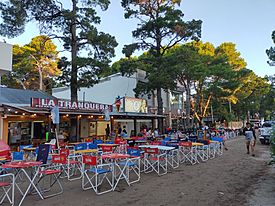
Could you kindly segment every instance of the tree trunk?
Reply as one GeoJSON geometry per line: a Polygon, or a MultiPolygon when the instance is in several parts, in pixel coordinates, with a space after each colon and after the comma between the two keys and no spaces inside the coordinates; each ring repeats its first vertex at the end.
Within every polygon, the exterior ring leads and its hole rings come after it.
{"type": "Polygon", "coordinates": [[[190,101],[191,95],[190,85],[190,81],[187,80],[186,85],[186,121],[188,130],[190,128],[191,128],[190,116],[191,112],[191,105],[190,101]]]}
{"type": "MultiPolygon", "coordinates": [[[[72,13],[73,11],[73,16],[71,24],[71,80],[70,84],[71,94],[71,101],[77,101],[78,98],[76,97],[78,96],[77,91],[77,61],[76,63],[77,57],[77,44],[76,25],[76,18],[77,2],[76,0],[72,0],[73,8],[72,13]]],[[[77,125],[77,118],[74,114],[72,117],[71,115],[71,128],[70,135],[73,136],[78,136],[77,125]]]]}
{"type": "Polygon", "coordinates": [[[76,0],[72,0],[73,6],[73,18],[71,24],[71,38],[72,36],[71,43],[71,85],[70,83],[71,91],[71,101],[77,101],[77,61],[76,63],[77,57],[77,45],[76,26],[76,0]]]}
{"type": "MultiPolygon", "coordinates": [[[[161,93],[161,88],[157,88],[157,95],[158,111],[158,115],[163,115],[163,103],[161,93]]],[[[165,132],[164,131],[163,124],[163,118],[158,118],[158,127],[161,133],[165,132]]]]}
{"type": "Polygon", "coordinates": [[[38,68],[39,76],[39,90],[42,91],[43,91],[43,79],[42,68],[40,67],[38,68]]]}

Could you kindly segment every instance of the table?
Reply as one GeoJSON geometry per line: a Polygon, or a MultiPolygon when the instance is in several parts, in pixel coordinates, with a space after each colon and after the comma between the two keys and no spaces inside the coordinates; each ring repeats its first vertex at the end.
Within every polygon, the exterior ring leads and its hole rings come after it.
{"type": "Polygon", "coordinates": [[[202,143],[192,142],[192,146],[204,146],[204,144],[202,143]]]}
{"type": "Polygon", "coordinates": [[[74,151],[74,154],[79,154],[92,153],[96,153],[99,151],[96,149],[86,149],[84,150],[78,150],[74,151]]]}
{"type": "MultiPolygon", "coordinates": [[[[126,172],[127,167],[129,166],[129,161],[130,163],[131,159],[138,159],[138,164],[140,164],[140,157],[136,157],[132,158],[129,154],[113,153],[109,154],[106,154],[102,155],[105,159],[107,158],[114,161],[115,167],[116,165],[119,170],[118,177],[114,177],[116,178],[116,182],[113,188],[113,190],[115,190],[117,186],[120,181],[121,180],[125,179],[125,180],[130,187],[130,183],[131,185],[129,178],[129,172],[126,172]],[[124,160],[123,164],[119,164],[119,161],[117,160],[121,160],[122,159],[124,160]]],[[[138,166],[140,170],[140,165],[138,165],[138,166]]],[[[140,176],[139,177],[140,179],[140,176]]],[[[139,179],[138,180],[139,182],[139,179]]]]}
{"type": "Polygon", "coordinates": [[[37,148],[35,147],[31,147],[33,148],[23,148],[24,152],[25,159],[28,160],[34,160],[35,156],[36,156],[35,153],[37,148]]]}
{"type": "Polygon", "coordinates": [[[72,142],[67,144],[71,145],[76,145],[84,143],[82,142],[72,142]]]}
{"type": "Polygon", "coordinates": [[[175,147],[164,146],[160,145],[140,145],[139,148],[158,148],[160,150],[166,151],[170,151],[175,149],[175,147]]]}
{"type": "Polygon", "coordinates": [[[118,144],[96,144],[100,147],[105,146],[110,146],[114,147],[121,146],[118,144]]]}
{"type": "Polygon", "coordinates": [[[13,169],[16,171],[15,174],[15,185],[23,197],[22,198],[20,201],[19,206],[22,204],[25,198],[29,192],[31,188],[34,188],[41,199],[44,199],[41,193],[34,183],[34,181],[38,174],[39,170],[35,170],[34,175],[31,171],[31,174],[29,175],[26,169],[28,168],[32,168],[32,169],[38,166],[42,165],[42,162],[32,161],[21,161],[17,162],[8,162],[2,165],[2,168],[7,169],[13,169]],[[16,182],[17,179],[22,172],[26,177],[29,183],[29,185],[24,193],[22,191],[19,186],[16,182]]]}

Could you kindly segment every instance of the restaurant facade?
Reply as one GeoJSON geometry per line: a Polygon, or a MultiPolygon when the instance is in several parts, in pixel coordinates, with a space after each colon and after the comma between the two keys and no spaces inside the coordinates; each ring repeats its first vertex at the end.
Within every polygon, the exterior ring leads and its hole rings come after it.
{"type": "Polygon", "coordinates": [[[50,134],[54,133],[56,127],[53,123],[53,108],[58,107],[59,124],[59,130],[58,134],[62,134],[64,138],[70,141],[78,141],[87,138],[104,138],[106,134],[105,130],[108,124],[112,132],[117,132],[120,127],[126,129],[129,135],[136,135],[142,128],[153,128],[155,118],[163,118],[156,115],[148,113],[147,103],[144,99],[129,98],[125,97],[120,99],[120,107],[117,111],[117,104],[109,104],[97,103],[86,101],[82,101],[74,102],[69,100],[57,98],[40,91],[36,91],[15,89],[0,87],[0,138],[11,146],[17,147],[18,145],[37,144],[44,143],[50,134]],[[72,128],[71,123],[74,118],[76,122],[76,128],[72,128]]]}

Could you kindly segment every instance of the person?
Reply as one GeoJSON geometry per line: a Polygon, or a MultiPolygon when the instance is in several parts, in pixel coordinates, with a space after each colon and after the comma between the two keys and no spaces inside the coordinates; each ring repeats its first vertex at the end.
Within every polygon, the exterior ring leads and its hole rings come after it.
{"type": "Polygon", "coordinates": [[[123,126],[123,128],[122,132],[126,134],[127,134],[126,127],[127,126],[123,126]]]}
{"type": "Polygon", "coordinates": [[[153,135],[155,139],[159,137],[158,129],[156,127],[153,134],[153,135]]]}
{"type": "Polygon", "coordinates": [[[110,127],[108,123],[105,129],[106,137],[107,140],[109,138],[110,134],[110,127]]]}
{"type": "Polygon", "coordinates": [[[118,131],[119,136],[122,132],[122,129],[120,125],[119,124],[118,131]]]}
{"type": "Polygon", "coordinates": [[[243,134],[245,135],[246,142],[247,154],[250,154],[250,149],[251,147],[252,156],[255,156],[254,152],[255,150],[256,141],[256,137],[254,129],[252,128],[250,123],[248,122],[247,121],[246,126],[243,130],[243,134]],[[254,136],[254,140],[253,138],[254,136]]]}

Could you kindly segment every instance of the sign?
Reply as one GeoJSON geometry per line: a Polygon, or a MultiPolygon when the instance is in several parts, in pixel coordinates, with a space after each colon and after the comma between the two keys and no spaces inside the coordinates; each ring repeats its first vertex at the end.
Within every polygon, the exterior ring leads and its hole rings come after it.
{"type": "Polygon", "coordinates": [[[1,42],[0,43],[0,52],[1,56],[0,61],[0,75],[8,72],[12,70],[12,45],[1,42]]]}
{"type": "Polygon", "coordinates": [[[87,110],[95,112],[103,112],[106,110],[112,111],[112,106],[110,105],[97,103],[89,102],[76,102],[68,100],[58,99],[50,99],[36,98],[32,98],[31,101],[31,107],[40,108],[51,108],[57,106],[60,108],[58,109],[66,109],[77,110],[75,109],[83,110],[87,110]]]}
{"type": "Polygon", "coordinates": [[[141,99],[128,97],[125,97],[124,100],[124,112],[129,112],[144,113],[148,113],[147,102],[145,99],[141,99]]]}
{"type": "Polygon", "coordinates": [[[54,106],[51,110],[51,116],[53,124],[59,124],[60,120],[59,115],[59,110],[58,106],[54,106]]]}

